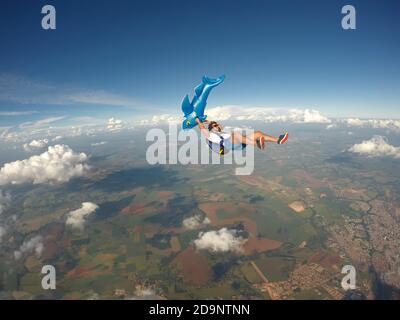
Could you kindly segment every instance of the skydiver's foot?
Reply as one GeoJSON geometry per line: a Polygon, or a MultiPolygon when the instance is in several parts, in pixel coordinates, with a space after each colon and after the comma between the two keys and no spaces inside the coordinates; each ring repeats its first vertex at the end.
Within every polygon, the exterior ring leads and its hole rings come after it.
{"type": "Polygon", "coordinates": [[[265,141],[264,137],[259,137],[261,138],[257,138],[256,141],[257,147],[262,150],[265,148],[265,141]]]}
{"type": "Polygon", "coordinates": [[[284,134],[279,136],[277,143],[279,144],[283,144],[287,142],[288,138],[288,132],[287,132],[284,134]]]}

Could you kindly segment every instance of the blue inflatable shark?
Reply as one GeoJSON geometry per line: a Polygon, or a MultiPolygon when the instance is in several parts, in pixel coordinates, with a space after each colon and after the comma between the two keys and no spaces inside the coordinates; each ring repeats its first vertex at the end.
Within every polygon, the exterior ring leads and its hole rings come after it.
{"type": "Polygon", "coordinates": [[[223,75],[215,79],[213,79],[203,76],[202,83],[195,88],[195,95],[190,103],[188,95],[185,96],[182,102],[182,110],[184,114],[184,120],[182,126],[183,130],[191,129],[197,125],[196,118],[197,116],[203,122],[207,116],[203,114],[207,103],[207,99],[212,89],[217,86],[225,80],[225,76],[223,75]]]}

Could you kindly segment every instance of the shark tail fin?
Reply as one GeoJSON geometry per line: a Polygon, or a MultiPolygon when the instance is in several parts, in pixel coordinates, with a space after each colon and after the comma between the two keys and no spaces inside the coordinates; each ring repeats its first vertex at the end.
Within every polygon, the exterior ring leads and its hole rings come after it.
{"type": "Polygon", "coordinates": [[[205,85],[216,86],[223,82],[225,78],[225,75],[221,75],[220,77],[213,79],[206,76],[203,76],[202,80],[202,84],[203,86],[205,85]]]}

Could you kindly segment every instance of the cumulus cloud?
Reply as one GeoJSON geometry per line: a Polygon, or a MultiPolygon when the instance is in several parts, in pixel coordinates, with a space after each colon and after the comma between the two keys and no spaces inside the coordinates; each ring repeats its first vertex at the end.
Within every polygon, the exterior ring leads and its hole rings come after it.
{"type": "Polygon", "coordinates": [[[365,140],[358,144],[353,145],[349,150],[351,152],[369,156],[374,157],[382,157],[387,156],[396,158],[400,158],[400,147],[395,147],[387,142],[386,138],[381,136],[376,135],[369,140],[365,140]]]}
{"type": "Polygon", "coordinates": [[[92,143],[91,146],[99,146],[107,144],[107,142],[106,141],[102,141],[100,142],[92,143]]]}
{"type": "Polygon", "coordinates": [[[70,212],[67,217],[66,224],[66,225],[70,226],[75,229],[82,230],[83,230],[85,222],[87,217],[98,209],[98,207],[96,204],[89,202],[84,202],[83,204],[82,202],[82,207],[76,210],[70,212]]]}
{"type": "Polygon", "coordinates": [[[6,193],[1,190],[0,191],[0,213],[1,215],[4,211],[9,205],[11,201],[11,195],[8,193],[6,193]]]}
{"type": "Polygon", "coordinates": [[[88,159],[87,155],[84,153],[76,153],[68,145],[56,145],[54,146],[50,146],[47,151],[39,155],[33,156],[27,159],[14,161],[16,162],[7,163],[2,167],[0,169],[0,185],[14,184],[31,183],[36,184],[45,183],[66,182],[74,177],[81,176],[90,168],[86,163],[88,159]]]}
{"type": "MultiPolygon", "coordinates": [[[[271,123],[272,122],[308,123],[320,123],[327,124],[332,123],[330,119],[323,115],[318,110],[310,109],[282,109],[259,107],[246,107],[231,105],[227,105],[207,109],[206,112],[208,119],[220,121],[228,120],[247,121],[257,120],[271,123]]],[[[156,125],[162,123],[176,124],[182,122],[182,117],[178,117],[174,115],[166,114],[155,116],[150,119],[142,120],[141,125],[156,125]]]]}
{"type": "Polygon", "coordinates": [[[386,129],[393,130],[397,131],[400,130],[400,120],[386,119],[365,119],[353,118],[349,118],[342,121],[349,126],[364,127],[368,127],[376,129],[386,129]]]}
{"type": "Polygon", "coordinates": [[[217,231],[200,232],[198,238],[194,242],[195,246],[199,249],[207,250],[211,252],[228,252],[230,251],[240,253],[243,249],[243,245],[247,240],[239,235],[238,230],[232,229],[223,228],[217,231]]]}
{"type": "Polygon", "coordinates": [[[46,147],[48,145],[49,141],[48,139],[41,139],[37,140],[33,140],[29,143],[25,143],[23,146],[23,148],[27,151],[31,151],[34,149],[42,149],[46,147]]]}
{"type": "Polygon", "coordinates": [[[329,124],[326,126],[326,128],[327,130],[337,128],[337,124],[333,123],[329,124]]]}
{"type": "Polygon", "coordinates": [[[198,227],[203,224],[209,224],[210,222],[210,221],[207,216],[203,219],[200,214],[199,216],[198,214],[191,217],[185,218],[182,222],[183,226],[188,229],[194,229],[198,227]]]}
{"type": "Polygon", "coordinates": [[[27,241],[24,241],[22,245],[20,246],[19,250],[14,251],[14,256],[16,260],[19,260],[25,253],[34,252],[39,259],[44,248],[44,247],[41,236],[36,236],[27,241]]]}
{"type": "Polygon", "coordinates": [[[228,106],[219,106],[208,110],[207,114],[210,119],[229,120],[260,120],[266,122],[281,122],[304,123],[329,123],[332,121],[323,115],[318,110],[310,109],[278,109],[274,108],[252,107],[228,106]]]}
{"type": "Polygon", "coordinates": [[[149,119],[143,119],[140,121],[140,125],[149,125],[168,124],[179,124],[182,122],[183,118],[179,116],[168,114],[164,114],[160,115],[155,115],[153,116],[149,119]]]}
{"type": "Polygon", "coordinates": [[[122,120],[111,118],[108,121],[107,129],[110,131],[117,131],[123,128],[123,124],[122,120]]]}

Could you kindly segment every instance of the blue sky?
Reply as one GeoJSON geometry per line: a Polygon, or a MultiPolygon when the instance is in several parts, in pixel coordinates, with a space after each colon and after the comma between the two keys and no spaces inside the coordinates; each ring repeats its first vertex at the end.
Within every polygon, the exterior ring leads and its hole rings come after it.
{"type": "Polygon", "coordinates": [[[361,1],[231,0],[195,1],[191,0],[101,1],[63,1],[49,0],[43,1],[7,0],[1,2],[0,19],[1,60],[0,69],[0,125],[39,120],[45,117],[85,118],[90,117],[127,117],[153,113],[179,114],[181,98],[191,92],[204,73],[210,76],[227,75],[226,81],[211,98],[210,105],[232,105],[292,108],[314,108],[329,116],[338,117],[354,116],[361,117],[400,118],[400,18],[400,3],[396,1],[361,1]],[[46,4],[55,5],[57,12],[57,29],[53,31],[41,30],[41,7],[46,4]],[[346,4],[353,4],[357,11],[357,30],[344,31],[341,27],[341,7],[346,4]]]}

